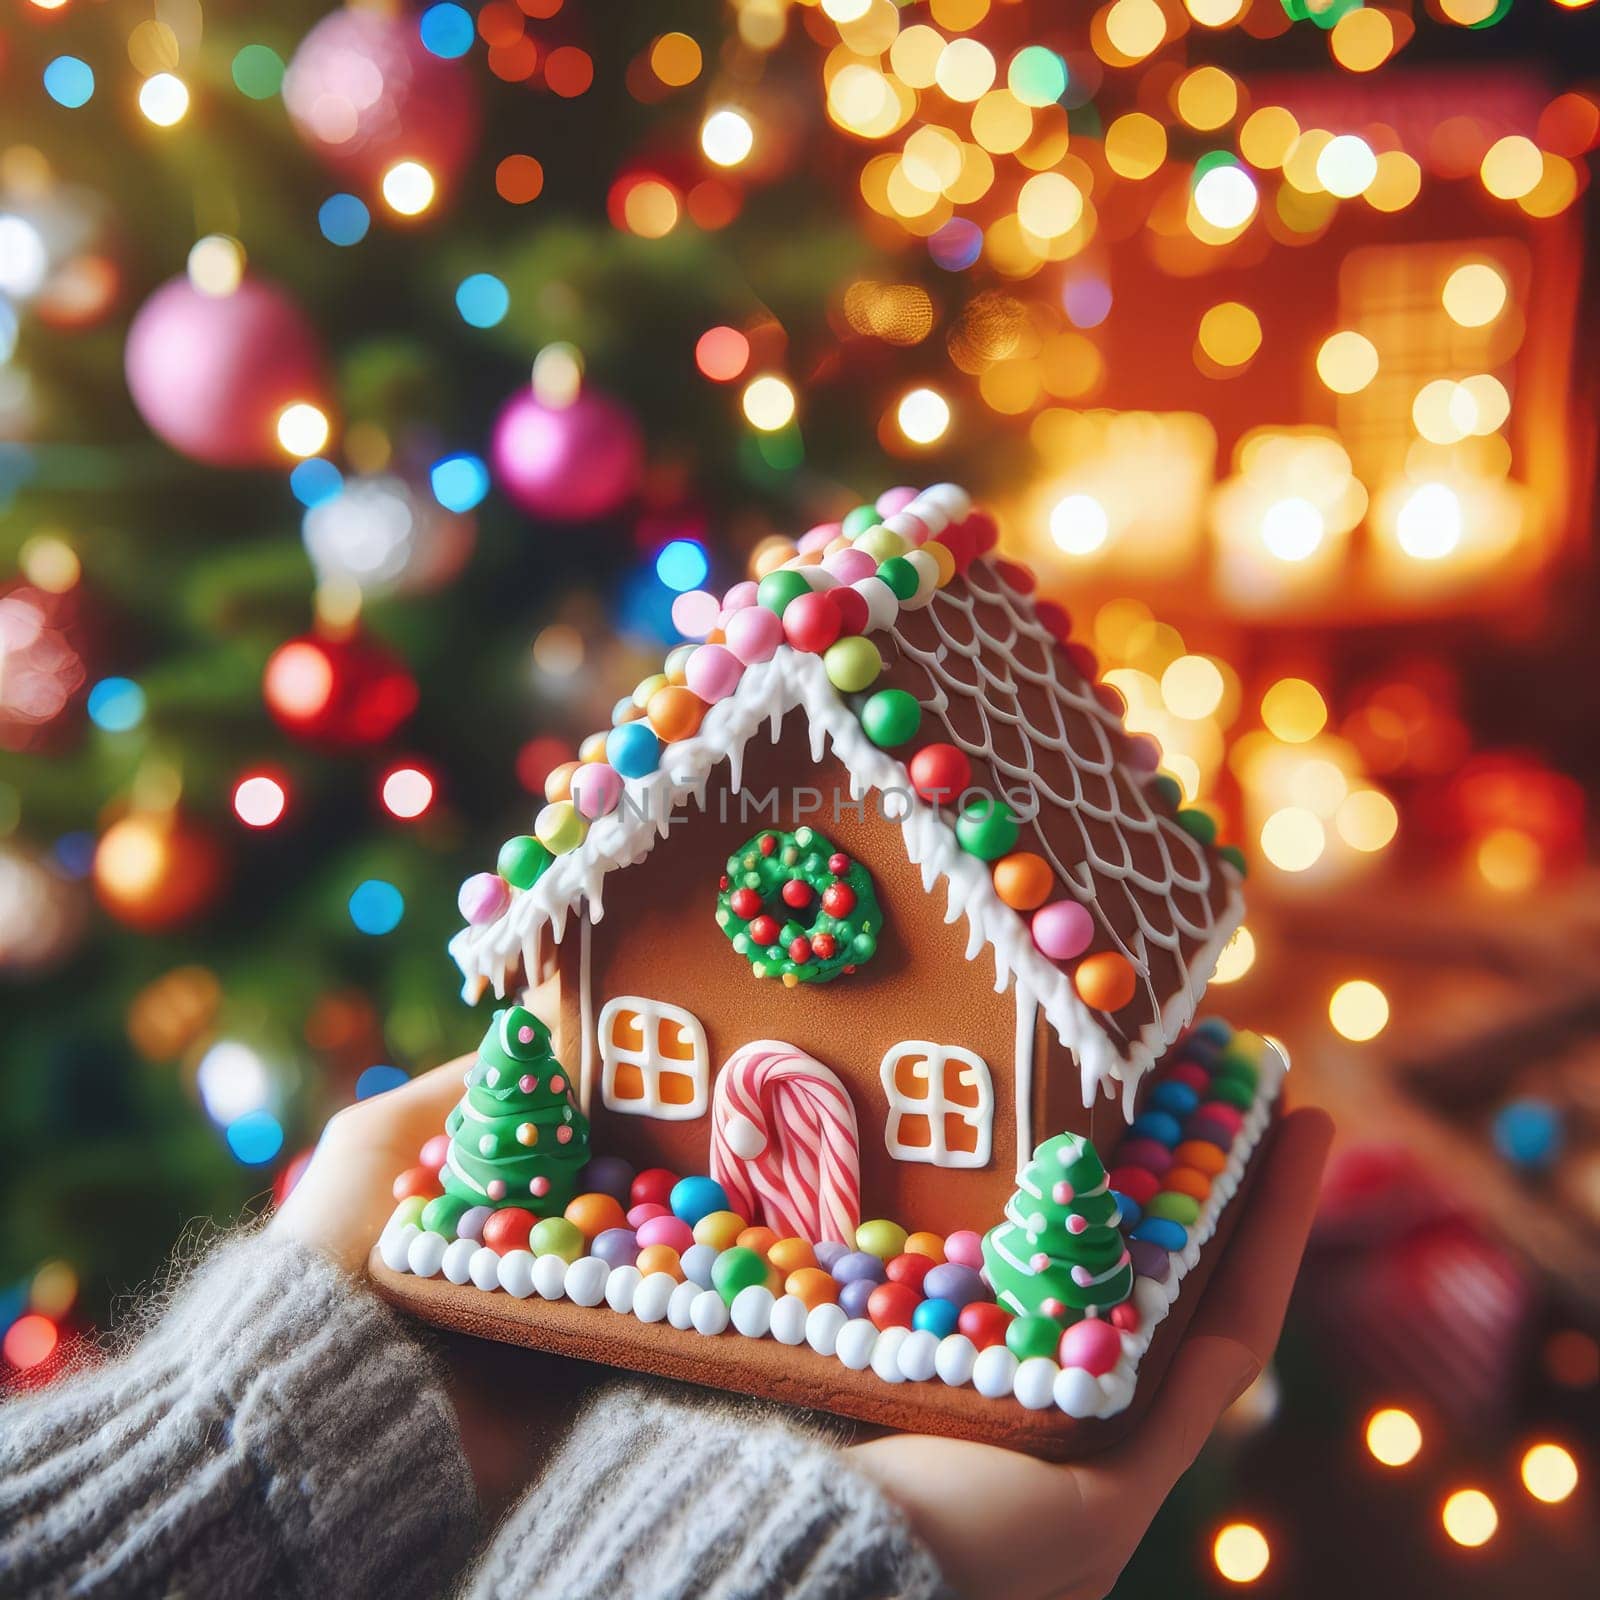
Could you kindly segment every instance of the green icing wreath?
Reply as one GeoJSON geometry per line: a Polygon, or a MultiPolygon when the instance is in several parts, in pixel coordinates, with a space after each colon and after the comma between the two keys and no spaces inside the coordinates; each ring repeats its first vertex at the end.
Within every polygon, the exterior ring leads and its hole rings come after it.
{"type": "Polygon", "coordinates": [[[824,983],[853,971],[875,953],[884,918],[871,879],[865,869],[808,826],[791,832],[766,831],[754,836],[729,858],[720,885],[716,920],[738,953],[747,958],[756,977],[778,977],[790,988],[799,983],[824,983]]]}

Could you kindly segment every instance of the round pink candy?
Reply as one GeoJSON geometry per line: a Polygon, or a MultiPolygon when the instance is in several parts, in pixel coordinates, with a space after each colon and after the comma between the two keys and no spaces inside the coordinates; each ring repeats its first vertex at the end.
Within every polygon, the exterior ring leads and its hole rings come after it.
{"type": "Polygon", "coordinates": [[[826,557],[822,563],[823,569],[838,579],[842,585],[851,585],[863,578],[875,575],[878,565],[871,555],[852,546],[826,557]]]}
{"type": "Polygon", "coordinates": [[[685,681],[690,690],[709,705],[729,696],[738,685],[743,669],[743,662],[729,649],[719,644],[703,644],[689,657],[685,667],[685,681]]]}
{"type": "Polygon", "coordinates": [[[1095,1376],[1105,1375],[1115,1367],[1122,1353],[1121,1335],[1109,1321],[1091,1318],[1078,1322],[1065,1330],[1059,1343],[1058,1360],[1062,1368],[1079,1368],[1095,1376]]]}
{"type": "Polygon", "coordinates": [[[971,1230],[959,1230],[949,1235],[945,1242],[945,1255],[948,1262],[978,1270],[982,1268],[983,1264],[981,1235],[971,1230]]]}
{"type": "Polygon", "coordinates": [[[835,521],[815,525],[804,533],[797,542],[797,550],[804,553],[823,548],[841,533],[841,524],[835,521]]]}
{"type": "Polygon", "coordinates": [[[752,605],[738,612],[729,619],[725,626],[726,649],[739,661],[748,665],[766,661],[771,658],[784,636],[782,621],[775,612],[764,606],[752,605]]]}
{"type": "Polygon", "coordinates": [[[743,580],[730,587],[722,597],[722,608],[724,612],[730,614],[758,603],[758,583],[753,580],[743,580]]]}
{"type": "Polygon", "coordinates": [[[616,770],[606,762],[588,762],[579,766],[570,779],[570,797],[579,814],[587,820],[592,821],[610,813],[619,803],[624,787],[624,780],[616,770]]]}
{"type": "Polygon", "coordinates": [[[638,1244],[642,1248],[652,1245],[666,1245],[682,1253],[695,1243],[693,1231],[689,1224],[677,1217],[669,1214],[650,1218],[637,1228],[636,1236],[638,1244]]]}
{"type": "Polygon", "coordinates": [[[1085,908],[1073,900],[1059,900],[1041,907],[1033,915],[1031,924],[1034,941],[1041,952],[1052,960],[1067,961],[1079,955],[1091,944],[1094,934],[1094,920],[1085,908]]]}
{"type": "Polygon", "coordinates": [[[462,883],[458,895],[458,908],[465,921],[472,925],[481,925],[495,920],[508,908],[511,898],[511,886],[496,873],[483,872],[471,876],[462,883]]]}
{"type": "Polygon", "coordinates": [[[650,1220],[672,1214],[667,1206],[656,1202],[642,1202],[627,1210],[626,1218],[630,1227],[637,1229],[650,1220]]]}
{"type": "Polygon", "coordinates": [[[915,487],[901,485],[891,488],[880,494],[875,503],[875,508],[881,517],[886,518],[903,509],[916,499],[919,492],[915,487]]]}
{"type": "Polygon", "coordinates": [[[884,525],[900,536],[912,548],[918,547],[925,543],[930,536],[927,524],[913,512],[902,511],[887,519],[884,525]]]}
{"type": "Polygon", "coordinates": [[[1162,758],[1162,751],[1155,739],[1145,733],[1131,736],[1129,743],[1129,761],[1135,770],[1153,774],[1159,769],[1162,758]]]}
{"type": "Polygon", "coordinates": [[[429,1138],[421,1148],[419,1159],[421,1165],[434,1172],[441,1170],[448,1156],[450,1140],[448,1134],[440,1133],[429,1138]]]}
{"type": "Polygon", "coordinates": [[[679,633],[690,639],[702,639],[716,626],[721,607],[716,597],[705,590],[690,590],[677,595],[672,604],[671,615],[673,624],[679,633]]]}

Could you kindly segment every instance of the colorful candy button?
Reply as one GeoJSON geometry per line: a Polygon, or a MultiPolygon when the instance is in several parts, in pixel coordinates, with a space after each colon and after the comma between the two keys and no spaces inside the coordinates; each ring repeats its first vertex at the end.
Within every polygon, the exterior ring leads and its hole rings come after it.
{"type": "Polygon", "coordinates": [[[563,1217],[552,1217],[541,1220],[532,1230],[527,1247],[536,1255],[556,1254],[571,1264],[584,1254],[586,1244],[582,1231],[563,1217]]]}
{"type": "Polygon", "coordinates": [[[962,1307],[958,1317],[958,1331],[967,1337],[978,1350],[1004,1344],[1008,1327],[1013,1314],[993,1301],[976,1301],[962,1307]]]}
{"type": "Polygon", "coordinates": [[[983,1268],[982,1236],[974,1230],[964,1229],[950,1233],[944,1241],[944,1257],[948,1262],[969,1267],[975,1270],[983,1268]]]}
{"type": "Polygon", "coordinates": [[[880,1330],[892,1327],[911,1329],[915,1312],[922,1299],[914,1288],[906,1284],[891,1281],[871,1288],[867,1301],[867,1316],[880,1330]]]}
{"type": "Polygon", "coordinates": [[[1131,1127],[1132,1138],[1155,1140],[1169,1150],[1182,1140],[1182,1127],[1177,1118],[1166,1111],[1151,1109],[1137,1115],[1131,1127]]]}
{"type": "Polygon", "coordinates": [[[1167,1144],[1148,1138],[1128,1138],[1120,1144],[1113,1158],[1116,1167],[1139,1166],[1145,1168],[1159,1176],[1165,1173],[1173,1163],[1172,1151],[1167,1144]]]}
{"type": "Polygon", "coordinates": [[[927,1298],[948,1300],[962,1308],[974,1302],[989,1299],[989,1291],[976,1269],[951,1261],[932,1268],[923,1278],[922,1289],[927,1298]]]}
{"type": "Polygon", "coordinates": [[[1168,1081],[1157,1085],[1150,1097],[1152,1108],[1169,1114],[1180,1121],[1194,1111],[1199,1102],[1199,1092],[1189,1085],[1172,1081],[1168,1081]]]}
{"type": "Polygon", "coordinates": [[[679,1252],[667,1245],[657,1244],[643,1248],[639,1251],[635,1264],[642,1275],[647,1276],[652,1273],[663,1272],[681,1282],[686,1276],[679,1252]]]}
{"type": "Polygon", "coordinates": [[[713,1286],[729,1306],[743,1288],[767,1284],[768,1268],[764,1259],[753,1250],[736,1246],[719,1255],[712,1269],[713,1286]]]}
{"type": "Polygon", "coordinates": [[[1193,1167],[1175,1167],[1164,1177],[1163,1186],[1164,1191],[1190,1196],[1197,1201],[1204,1201],[1209,1195],[1211,1188],[1211,1178],[1193,1167]]]}
{"type": "Polygon", "coordinates": [[[680,1179],[670,1191],[668,1203],[674,1215],[693,1228],[702,1218],[715,1212],[727,1212],[729,1204],[728,1197],[722,1185],[712,1178],[705,1176],[690,1176],[680,1179]]]}
{"type": "Polygon", "coordinates": [[[858,1250],[870,1253],[885,1261],[904,1252],[908,1236],[906,1230],[894,1222],[883,1219],[874,1219],[862,1223],[856,1230],[856,1245],[858,1250]]]}
{"type": "Polygon", "coordinates": [[[1108,1176],[1109,1186],[1116,1192],[1129,1198],[1141,1207],[1160,1189],[1161,1181],[1157,1175],[1144,1166],[1116,1166],[1108,1176]]]}
{"type": "Polygon", "coordinates": [[[719,1251],[730,1248],[736,1244],[739,1235],[747,1226],[745,1219],[731,1210],[715,1210],[701,1217],[692,1227],[696,1243],[708,1245],[719,1251]]]}
{"type": "Polygon", "coordinates": [[[1033,1357],[1054,1357],[1061,1337],[1061,1324],[1053,1318],[1042,1315],[1027,1315],[1014,1318],[1006,1328],[1005,1345],[1021,1360],[1033,1357]]]}
{"type": "Polygon", "coordinates": [[[1171,1260],[1169,1252],[1158,1243],[1135,1237],[1129,1241],[1128,1252],[1136,1275],[1160,1283],[1166,1282],[1171,1273],[1171,1260]]]}
{"type": "Polygon", "coordinates": [[[1187,1139],[1173,1151],[1175,1166],[1194,1170],[1213,1178],[1223,1170],[1227,1162],[1227,1153],[1214,1144],[1204,1141],[1187,1139]]]}
{"type": "Polygon", "coordinates": [[[651,1168],[640,1172],[634,1177],[630,1192],[630,1199],[633,1204],[654,1203],[668,1208],[672,1190],[679,1180],[677,1174],[663,1168],[651,1168]]]}
{"type": "Polygon", "coordinates": [[[1121,1335],[1112,1323],[1096,1319],[1084,1319],[1061,1333],[1056,1354],[1062,1368],[1078,1368],[1098,1377],[1108,1373],[1115,1367],[1122,1354],[1121,1335]]]}
{"type": "Polygon", "coordinates": [[[839,1285],[829,1272],[821,1268],[803,1268],[790,1274],[783,1285],[785,1293],[800,1299],[810,1311],[820,1305],[834,1303],[838,1300],[839,1285]]]}
{"type": "Polygon", "coordinates": [[[1184,1250],[1188,1237],[1186,1228],[1181,1224],[1164,1218],[1146,1216],[1132,1232],[1132,1240],[1153,1244],[1171,1253],[1184,1250]]]}
{"type": "Polygon", "coordinates": [[[915,1329],[927,1331],[942,1339],[957,1330],[960,1309],[952,1302],[940,1299],[927,1299],[918,1305],[913,1315],[913,1325],[915,1329]]]}
{"type": "Polygon", "coordinates": [[[588,1239],[595,1239],[603,1232],[625,1229],[627,1220],[626,1214],[620,1203],[611,1194],[587,1193],[576,1197],[566,1206],[564,1214],[588,1239]]]}
{"type": "Polygon", "coordinates": [[[771,1266],[786,1276],[803,1269],[815,1267],[817,1263],[815,1253],[809,1241],[796,1237],[787,1237],[775,1241],[766,1251],[766,1258],[771,1266]]]}
{"type": "Polygon", "coordinates": [[[1154,1197],[1146,1209],[1146,1218],[1156,1218],[1178,1223],[1188,1228],[1196,1222],[1199,1212],[1199,1202],[1195,1197],[1179,1192],[1165,1190],[1154,1197]]]}

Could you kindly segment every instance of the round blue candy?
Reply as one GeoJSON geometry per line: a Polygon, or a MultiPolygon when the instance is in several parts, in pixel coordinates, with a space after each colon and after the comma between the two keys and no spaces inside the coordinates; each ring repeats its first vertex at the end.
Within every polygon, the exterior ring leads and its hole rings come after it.
{"type": "Polygon", "coordinates": [[[641,778],[655,771],[660,763],[661,740],[648,725],[641,721],[632,721],[613,728],[606,737],[605,753],[608,763],[625,778],[641,778]]]}
{"type": "Polygon", "coordinates": [[[696,1243],[681,1253],[680,1263],[686,1279],[702,1288],[713,1288],[712,1269],[719,1252],[710,1244],[696,1243]]]}
{"type": "Polygon", "coordinates": [[[817,1243],[813,1248],[819,1266],[824,1270],[831,1272],[835,1264],[844,1256],[849,1253],[849,1247],[839,1241],[830,1240],[817,1243]]]}
{"type": "Polygon", "coordinates": [[[1182,1225],[1168,1219],[1147,1216],[1132,1232],[1131,1238],[1136,1241],[1154,1244],[1172,1254],[1183,1250],[1187,1243],[1188,1237],[1187,1231],[1182,1225]]]}
{"type": "Polygon", "coordinates": [[[614,1267],[634,1264],[640,1251],[634,1231],[626,1228],[605,1229],[596,1236],[590,1252],[609,1266],[614,1267]]]}
{"type": "Polygon", "coordinates": [[[705,1176],[690,1176],[679,1180],[669,1193],[669,1206],[674,1215],[692,1227],[710,1213],[730,1209],[727,1195],[722,1185],[712,1178],[705,1176]]]}
{"type": "Polygon", "coordinates": [[[1197,1092],[1187,1084],[1169,1081],[1159,1084],[1151,1094],[1151,1107],[1180,1119],[1185,1118],[1196,1109],[1200,1099],[1197,1092]]]}
{"type": "Polygon", "coordinates": [[[864,1282],[874,1285],[886,1281],[886,1264],[880,1257],[864,1251],[852,1251],[839,1257],[830,1269],[835,1280],[841,1283],[864,1282]]]}
{"type": "Polygon", "coordinates": [[[1515,1167],[1532,1170],[1550,1166],[1560,1153],[1564,1140],[1564,1130],[1560,1110],[1548,1100],[1530,1096],[1509,1101],[1496,1112],[1492,1127],[1493,1142],[1504,1159],[1515,1167]]]}
{"type": "Polygon", "coordinates": [[[842,1284],[839,1294],[839,1305],[850,1318],[862,1318],[868,1316],[868,1302],[878,1285],[867,1279],[858,1279],[842,1284]]]}
{"type": "Polygon", "coordinates": [[[625,1210],[629,1207],[631,1186],[635,1173],[633,1166],[625,1160],[615,1156],[603,1155],[592,1158],[580,1171],[577,1183],[577,1193],[600,1193],[609,1195],[618,1200],[625,1210]]]}
{"type": "Polygon", "coordinates": [[[1131,1136],[1150,1138],[1170,1148],[1181,1142],[1182,1128],[1176,1117],[1165,1111],[1147,1110],[1136,1117],[1132,1125],[1131,1136]]]}
{"type": "Polygon", "coordinates": [[[945,1300],[960,1308],[974,1301],[990,1298],[979,1273],[975,1269],[956,1263],[947,1262],[936,1265],[924,1277],[922,1286],[925,1297],[930,1300],[945,1300]]]}
{"type": "Polygon", "coordinates": [[[1119,1211],[1119,1227],[1130,1228],[1137,1225],[1142,1217],[1142,1208],[1128,1196],[1116,1191],[1111,1191],[1112,1197],[1116,1203],[1119,1211]]]}
{"type": "Polygon", "coordinates": [[[928,1331],[941,1339],[957,1331],[959,1309],[953,1302],[943,1299],[928,1299],[919,1304],[913,1312],[913,1327],[918,1330],[928,1331]]]}
{"type": "Polygon", "coordinates": [[[1231,1041],[1234,1031],[1231,1025],[1226,1020],[1219,1017],[1211,1016],[1203,1019],[1196,1024],[1191,1033],[1191,1039],[1205,1039],[1219,1046],[1225,1045],[1231,1041]]]}

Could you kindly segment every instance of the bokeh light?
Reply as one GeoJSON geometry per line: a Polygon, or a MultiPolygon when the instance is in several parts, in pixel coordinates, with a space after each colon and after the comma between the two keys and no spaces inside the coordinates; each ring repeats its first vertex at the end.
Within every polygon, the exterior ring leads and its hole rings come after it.
{"type": "Polygon", "coordinates": [[[461,453],[441,458],[430,468],[430,486],[438,503],[449,511],[463,513],[474,509],[487,495],[490,485],[490,475],[482,459],[470,453],[461,453]]]}
{"type": "Polygon", "coordinates": [[[1390,1012],[1387,996],[1377,984],[1365,979],[1354,979],[1341,983],[1331,995],[1328,1006],[1329,1019],[1336,1032],[1351,1042],[1364,1042],[1375,1038],[1388,1024],[1390,1012]]]}
{"type": "Polygon", "coordinates": [[[1211,981],[1216,984],[1226,985],[1237,981],[1244,977],[1254,965],[1257,953],[1255,937],[1246,925],[1240,923],[1219,955],[1211,981]]]}
{"type": "Polygon", "coordinates": [[[1322,822],[1314,813],[1304,807],[1292,806],[1280,809],[1267,818],[1261,829],[1260,840],[1262,853],[1272,865],[1287,873],[1300,873],[1308,870],[1322,858],[1326,843],[1326,836],[1322,822]]]}
{"type": "Polygon", "coordinates": [[[900,400],[896,409],[896,421],[904,437],[914,444],[929,445],[942,438],[950,426],[951,410],[948,402],[939,391],[928,387],[919,387],[908,392],[900,400]]]}
{"type": "Polygon", "coordinates": [[[1356,135],[1344,134],[1330,139],[1317,156],[1315,168],[1317,179],[1328,192],[1340,198],[1352,198],[1363,193],[1376,179],[1378,171],[1377,157],[1365,140],[1356,135]]]}
{"type": "Polygon", "coordinates": [[[242,47],[234,56],[231,65],[231,73],[235,86],[249,99],[261,101],[269,99],[279,93],[286,68],[283,59],[274,49],[264,44],[254,43],[242,47]]]}
{"type": "Polygon", "coordinates": [[[453,3],[439,3],[428,6],[421,14],[418,25],[420,38],[425,48],[435,55],[448,60],[465,56],[473,47],[476,31],[472,15],[464,6],[453,3]]]}
{"type": "Polygon", "coordinates": [[[1208,358],[1222,368],[1238,368],[1249,362],[1259,350],[1262,339],[1262,328],[1258,317],[1252,309],[1237,301],[1225,301],[1210,307],[1201,318],[1198,333],[1199,347],[1208,358]]]}
{"type": "Polygon", "coordinates": [[[1423,1434],[1417,1419],[1403,1408],[1385,1407],[1373,1412],[1368,1419],[1365,1430],[1366,1447],[1375,1460],[1384,1466],[1397,1467],[1409,1464],[1420,1453],[1423,1443],[1423,1434]]]}
{"type": "Polygon", "coordinates": [[[393,931],[403,919],[405,903],[400,890],[392,883],[378,879],[368,879],[359,884],[349,897],[348,910],[352,922],[360,932],[373,936],[381,936],[393,931]]]}
{"type": "Polygon", "coordinates": [[[186,264],[186,272],[192,286],[201,293],[216,298],[227,297],[236,291],[244,275],[245,255],[239,241],[227,235],[213,234],[201,238],[191,247],[186,264]]]}
{"type": "Polygon", "coordinates": [[[1467,1548],[1477,1548],[1487,1544],[1497,1530],[1499,1518],[1494,1502],[1487,1494],[1477,1488],[1463,1488],[1453,1492],[1446,1498],[1441,1509],[1441,1522],[1446,1533],[1453,1542],[1467,1548]]]}
{"type": "Polygon", "coordinates": [[[272,826],[283,816],[287,803],[287,794],[284,785],[275,777],[265,774],[255,774],[242,779],[235,788],[233,795],[233,808],[238,819],[250,827],[259,829],[272,826]]]}
{"type": "Polygon", "coordinates": [[[358,243],[366,236],[370,226],[370,213],[365,203],[353,194],[342,192],[333,195],[323,202],[318,211],[319,230],[327,241],[337,246],[348,247],[358,243]]]}
{"type": "Polygon", "coordinates": [[[1213,1541],[1212,1556],[1217,1572],[1227,1581],[1239,1585],[1252,1584],[1262,1577],[1270,1564],[1271,1552],[1268,1540],[1259,1527],[1245,1522],[1234,1522],[1226,1525],[1217,1532],[1213,1541]]]}
{"type": "Polygon", "coordinates": [[[1057,548],[1069,555],[1087,555],[1102,547],[1109,537],[1109,520],[1105,509],[1098,499],[1086,493],[1074,493],[1064,497],[1053,507],[1049,519],[1050,534],[1057,548]]]}
{"type": "Polygon", "coordinates": [[[1505,308],[1509,293],[1505,279],[1495,267],[1485,262],[1469,262],[1456,267],[1445,281],[1442,292],[1442,303],[1447,314],[1462,327],[1481,327],[1493,322],[1505,308]]]}
{"type": "Polygon", "coordinates": [[[1200,175],[1194,186],[1194,204],[1201,217],[1213,227],[1229,231],[1241,227],[1253,217],[1259,204],[1259,193],[1255,182],[1243,167],[1225,162],[1213,165],[1200,175]]]}
{"type": "Polygon", "coordinates": [[[283,1148],[284,1134],[282,1126],[270,1112],[263,1110],[250,1112],[227,1125],[225,1137],[230,1150],[239,1162],[245,1165],[263,1165],[272,1161],[283,1148]]]}
{"type": "Polygon", "coordinates": [[[117,733],[131,731],[143,722],[146,712],[146,698],[144,690],[131,679],[119,676],[101,679],[91,689],[87,697],[86,708],[90,720],[104,731],[117,733]]]}
{"type": "Polygon", "coordinates": [[[418,216],[427,211],[433,202],[436,192],[436,181],[428,168],[418,161],[406,160],[394,164],[385,171],[382,177],[380,187],[385,202],[396,214],[406,217],[418,216]]]}
{"type": "Polygon", "coordinates": [[[1409,495],[1401,507],[1397,518],[1396,533],[1399,544],[1406,554],[1419,561],[1437,561],[1449,555],[1459,546],[1462,535],[1462,508],[1456,493],[1447,485],[1435,482],[1421,485],[1409,495]]]}
{"type": "Polygon", "coordinates": [[[516,153],[505,157],[497,164],[495,182],[497,193],[510,204],[528,204],[543,192],[544,174],[542,164],[534,157],[528,154],[516,153]]]}
{"type": "Polygon", "coordinates": [[[656,554],[655,568],[658,579],[669,589],[679,593],[694,590],[704,583],[709,573],[709,562],[704,545],[698,540],[690,538],[678,538],[667,541],[656,554]]]}
{"type": "Polygon", "coordinates": [[[366,1068],[358,1075],[355,1086],[355,1096],[359,1102],[399,1087],[409,1081],[408,1075],[400,1068],[387,1064],[375,1064],[366,1068]]]}
{"type": "Polygon", "coordinates": [[[793,390],[787,382],[778,376],[767,374],[756,378],[748,384],[742,394],[741,403],[744,414],[752,426],[763,432],[772,432],[784,428],[793,420],[796,410],[796,398],[793,390]]]}
{"type": "Polygon", "coordinates": [[[1361,853],[1373,853],[1386,847],[1395,837],[1399,824],[1399,815],[1394,803],[1388,796],[1376,789],[1357,789],[1348,794],[1339,804],[1335,817],[1336,830],[1347,845],[1361,853]]]}
{"type": "Polygon", "coordinates": [[[468,276],[458,285],[455,296],[456,306],[464,321],[471,326],[484,329],[494,327],[504,319],[510,307],[510,296],[508,288],[500,278],[488,272],[478,272],[468,276]]]}
{"type": "Polygon", "coordinates": [[[1262,541],[1269,552],[1280,561],[1295,563],[1309,559],[1321,546],[1326,534],[1326,519],[1318,506],[1303,497],[1291,496],[1271,503],[1264,511],[1261,524],[1262,541]]]}
{"type": "Polygon", "coordinates": [[[1545,1504],[1558,1504],[1569,1498],[1578,1486],[1579,1476],[1577,1464],[1571,1453],[1560,1445],[1552,1442],[1541,1442],[1529,1448],[1523,1456],[1520,1465],[1521,1479],[1529,1494],[1545,1504]]]}
{"type": "Polygon", "coordinates": [[[59,1329],[49,1318],[36,1312],[28,1312],[16,1318],[6,1330],[0,1345],[0,1354],[12,1369],[24,1371],[40,1366],[54,1354],[59,1342],[59,1329]]]}
{"type": "Polygon", "coordinates": [[[330,425],[326,414],[316,406],[308,402],[296,402],[284,408],[279,414],[276,425],[276,432],[279,444],[290,456],[305,457],[317,455],[323,450],[330,436],[330,425]]]}
{"type": "Polygon", "coordinates": [[[85,105],[92,98],[95,87],[95,79],[92,67],[76,56],[62,55],[48,62],[42,74],[43,85],[50,98],[63,107],[75,109],[85,105]]]}
{"type": "Polygon", "coordinates": [[[190,99],[188,88],[181,79],[169,72],[161,72],[147,79],[141,87],[138,98],[140,111],[149,122],[160,127],[174,126],[183,119],[189,109],[190,99]]]}
{"type": "Polygon", "coordinates": [[[403,765],[391,769],[383,778],[380,790],[382,803],[390,814],[402,820],[411,820],[421,816],[428,810],[434,800],[435,788],[433,780],[424,770],[412,765],[403,765]]]}
{"type": "Polygon", "coordinates": [[[1544,157],[1532,140],[1522,135],[1510,135],[1497,140],[1484,155],[1479,172],[1485,189],[1497,198],[1515,200],[1527,195],[1538,185],[1544,171],[1544,157]]]}
{"type": "Polygon", "coordinates": [[[682,87],[694,81],[702,70],[702,53],[699,44],[690,36],[681,32],[668,32],[658,37],[651,47],[649,59],[651,69],[660,82],[669,87],[682,87]]]}
{"type": "Polygon", "coordinates": [[[711,113],[702,125],[700,136],[701,148],[707,159],[717,166],[729,168],[739,165],[750,156],[754,143],[754,131],[747,117],[738,110],[725,108],[711,113]]]}
{"type": "Polygon", "coordinates": [[[696,366],[705,377],[717,382],[731,382],[743,374],[750,360],[750,344],[748,338],[738,329],[725,325],[719,325],[705,331],[696,342],[695,353],[696,366]]]}
{"type": "Polygon", "coordinates": [[[1352,330],[1342,330],[1329,336],[1318,349],[1316,364],[1319,379],[1334,393],[1345,395],[1357,393],[1373,381],[1379,371],[1379,357],[1377,349],[1367,337],[1352,330]]]}

